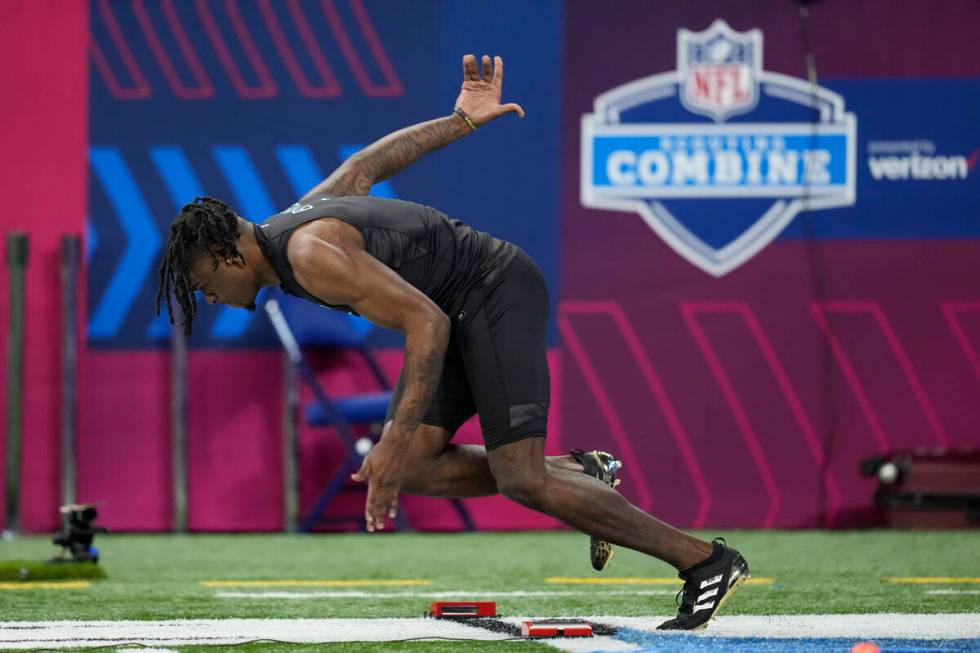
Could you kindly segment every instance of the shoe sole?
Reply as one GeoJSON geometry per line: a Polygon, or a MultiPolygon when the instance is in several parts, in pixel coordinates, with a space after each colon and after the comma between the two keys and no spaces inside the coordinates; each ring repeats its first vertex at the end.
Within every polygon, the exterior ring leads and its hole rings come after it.
{"type": "MultiPolygon", "coordinates": [[[[613,546],[608,542],[591,536],[590,541],[590,557],[592,566],[595,571],[600,572],[607,568],[614,554],[613,546]]],[[[620,485],[622,479],[615,479],[610,486],[614,489],[620,485]]]]}
{"type": "MultiPolygon", "coordinates": [[[[747,572],[740,575],[738,579],[731,585],[725,595],[719,600],[718,604],[707,620],[702,624],[691,629],[693,631],[698,631],[706,629],[711,620],[715,617],[730,597],[735,594],[745,581],[751,578],[751,573],[747,572]]],[[[742,564],[745,564],[744,559],[742,559],[742,564]]]]}
{"type": "Polygon", "coordinates": [[[611,544],[603,540],[592,537],[590,543],[590,555],[593,568],[597,571],[603,571],[609,564],[614,554],[614,550],[611,544]]]}

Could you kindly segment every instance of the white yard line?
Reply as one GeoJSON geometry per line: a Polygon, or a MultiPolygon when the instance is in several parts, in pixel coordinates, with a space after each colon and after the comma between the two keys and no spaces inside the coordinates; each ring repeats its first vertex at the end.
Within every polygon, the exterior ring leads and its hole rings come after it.
{"type": "MultiPolygon", "coordinates": [[[[117,645],[123,648],[132,643],[161,646],[240,643],[260,639],[269,639],[300,643],[371,641],[392,641],[410,638],[454,638],[489,641],[507,639],[506,635],[446,620],[411,618],[407,619],[227,619],[221,620],[46,622],[0,622],[0,649],[57,648],[117,645]]],[[[980,613],[929,615],[896,614],[760,616],[723,616],[715,619],[705,633],[659,633],[666,637],[702,638],[725,637],[779,638],[928,639],[956,639],[977,637],[980,632],[980,613]]],[[[608,636],[580,640],[542,640],[565,651],[578,653],[597,650],[636,650],[640,647],[608,636]]],[[[599,623],[653,633],[665,617],[635,617],[593,616],[585,619],[599,623]]],[[[506,622],[517,624],[523,619],[511,616],[506,622]]]]}
{"type": "Polygon", "coordinates": [[[20,649],[37,647],[58,648],[139,644],[170,646],[178,645],[233,644],[263,639],[268,639],[299,643],[349,642],[358,641],[390,641],[412,638],[459,638],[483,640],[507,639],[507,635],[444,620],[407,618],[403,619],[230,619],[214,620],[47,622],[0,622],[0,649],[20,649]]]}
{"type": "Polygon", "coordinates": [[[585,596],[595,597],[610,596],[647,596],[676,595],[674,590],[640,590],[584,591],[568,590],[566,591],[512,591],[490,592],[451,591],[433,592],[366,592],[356,591],[270,592],[231,592],[221,591],[214,593],[217,598],[251,599],[290,599],[301,600],[331,598],[354,598],[377,599],[400,598],[428,598],[437,599],[442,598],[485,599],[521,597],[552,597],[585,596]]]}
{"type": "Polygon", "coordinates": [[[938,589],[934,590],[926,590],[924,593],[928,595],[980,595],[980,590],[966,590],[944,589],[938,589]]]}

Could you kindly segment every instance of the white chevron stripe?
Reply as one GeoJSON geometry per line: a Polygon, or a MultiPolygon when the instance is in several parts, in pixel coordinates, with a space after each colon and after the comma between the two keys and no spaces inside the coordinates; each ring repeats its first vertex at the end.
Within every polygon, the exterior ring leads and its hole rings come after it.
{"type": "Polygon", "coordinates": [[[712,601],[705,603],[699,603],[695,605],[692,611],[692,614],[697,612],[701,610],[710,609],[714,607],[716,601],[712,601]]]}

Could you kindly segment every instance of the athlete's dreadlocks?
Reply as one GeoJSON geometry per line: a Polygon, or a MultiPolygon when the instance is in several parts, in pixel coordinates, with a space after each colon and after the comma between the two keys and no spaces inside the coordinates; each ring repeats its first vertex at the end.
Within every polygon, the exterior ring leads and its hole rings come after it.
{"type": "Polygon", "coordinates": [[[185,205],[171,225],[169,236],[159,270],[159,285],[156,297],[156,315],[160,314],[161,298],[165,298],[171,325],[175,323],[171,296],[176,296],[184,315],[183,327],[185,337],[190,337],[192,322],[197,311],[196,299],[189,280],[189,274],[192,264],[202,255],[210,255],[215,269],[220,265],[219,253],[222,258],[242,258],[235,244],[239,237],[238,218],[234,210],[219,200],[208,197],[196,197],[193,203],[185,205]]]}

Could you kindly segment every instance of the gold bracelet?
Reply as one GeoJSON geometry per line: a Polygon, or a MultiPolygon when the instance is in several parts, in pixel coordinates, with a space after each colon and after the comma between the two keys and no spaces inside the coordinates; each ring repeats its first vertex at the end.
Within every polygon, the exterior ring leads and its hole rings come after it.
{"type": "Polygon", "coordinates": [[[468,126],[472,130],[470,131],[475,131],[478,127],[468,114],[459,107],[458,106],[454,108],[454,113],[458,115],[468,126]]]}

